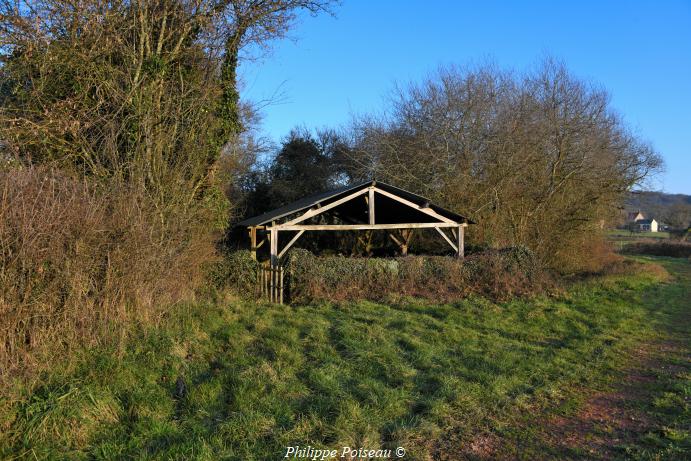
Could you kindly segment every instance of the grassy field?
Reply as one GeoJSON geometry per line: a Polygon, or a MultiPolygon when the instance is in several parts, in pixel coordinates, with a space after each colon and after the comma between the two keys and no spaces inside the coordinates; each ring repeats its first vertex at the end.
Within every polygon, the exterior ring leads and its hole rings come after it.
{"type": "Polygon", "coordinates": [[[435,305],[412,299],[390,304],[361,303],[291,307],[233,302],[182,306],[155,331],[142,332],[121,350],[95,349],[56,367],[33,386],[21,388],[0,406],[0,458],[53,459],[143,459],[258,460],[283,459],[288,446],[390,448],[404,447],[407,459],[575,459],[584,458],[683,459],[689,455],[689,300],[691,296],[691,265],[686,261],[657,258],[676,278],[664,284],[652,275],[620,276],[578,283],[562,295],[497,304],[476,297],[455,304],[435,305]],[[608,428],[586,419],[584,409],[594,407],[600,397],[620,394],[626,397],[603,412],[645,416],[645,424],[632,430],[613,420],[608,428]],[[630,392],[621,386],[636,381],[631,375],[646,378],[630,392]]]}
{"type": "Polygon", "coordinates": [[[615,229],[607,231],[607,236],[614,239],[629,239],[650,238],[665,239],[669,238],[669,232],[632,232],[628,230],[620,229],[615,229]]]}
{"type": "Polygon", "coordinates": [[[628,230],[620,229],[613,229],[606,232],[607,239],[613,244],[616,250],[620,251],[627,245],[633,243],[647,240],[663,241],[667,240],[670,236],[668,232],[632,232],[628,230]]]}

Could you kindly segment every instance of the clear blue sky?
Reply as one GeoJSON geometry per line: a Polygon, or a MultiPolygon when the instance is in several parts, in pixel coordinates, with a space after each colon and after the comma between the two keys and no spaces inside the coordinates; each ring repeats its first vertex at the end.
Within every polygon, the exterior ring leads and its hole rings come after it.
{"type": "Polygon", "coordinates": [[[691,194],[691,0],[673,1],[421,1],[346,0],[336,10],[336,16],[303,17],[293,32],[292,39],[276,43],[270,54],[258,61],[246,62],[240,71],[245,85],[243,97],[254,101],[270,99],[278,93],[282,96],[263,109],[263,130],[276,141],[298,125],[310,128],[339,127],[350,119],[351,115],[380,111],[395,82],[418,81],[442,64],[471,64],[490,60],[505,68],[525,70],[547,55],[562,59],[577,76],[599,82],[611,92],[613,106],[639,135],[649,140],[665,159],[668,170],[652,185],[666,192],[691,194]]]}

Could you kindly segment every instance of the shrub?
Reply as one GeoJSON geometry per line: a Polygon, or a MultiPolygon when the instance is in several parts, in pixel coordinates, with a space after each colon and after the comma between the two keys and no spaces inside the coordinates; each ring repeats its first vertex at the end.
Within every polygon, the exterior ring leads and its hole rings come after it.
{"type": "Polygon", "coordinates": [[[691,257],[691,242],[675,241],[659,241],[644,241],[631,243],[624,246],[622,252],[626,254],[640,254],[658,256],[664,256],[682,258],[687,258],[691,257]]]}
{"type": "Polygon", "coordinates": [[[297,249],[292,251],[286,265],[289,300],[294,303],[304,303],[318,301],[336,301],[361,299],[380,300],[393,296],[408,295],[433,298],[440,301],[460,298],[472,293],[479,294],[498,300],[535,293],[543,289],[549,280],[530,250],[519,247],[473,254],[464,260],[441,256],[411,256],[387,259],[367,258],[348,258],[341,256],[316,256],[305,250],[297,249]]]}
{"type": "Polygon", "coordinates": [[[318,257],[303,249],[296,249],[291,252],[286,265],[288,289],[289,296],[292,302],[298,303],[319,300],[338,300],[368,298],[376,298],[388,291],[387,286],[396,282],[398,270],[398,264],[396,260],[357,258],[348,258],[341,256],[326,256],[318,257]]]}
{"type": "Polygon", "coordinates": [[[539,263],[534,253],[525,247],[517,246],[496,250],[490,250],[467,257],[464,266],[464,281],[468,285],[467,290],[471,292],[483,295],[495,300],[506,300],[516,296],[525,296],[540,292],[553,285],[551,277],[539,263]]]}
{"type": "Polygon", "coordinates": [[[552,267],[555,271],[563,275],[570,276],[581,274],[594,274],[599,272],[609,265],[616,262],[619,257],[614,250],[612,242],[606,239],[602,233],[597,230],[593,230],[589,232],[585,232],[578,238],[565,243],[557,250],[560,254],[558,258],[560,262],[559,266],[552,267]]]}
{"type": "Polygon", "coordinates": [[[629,258],[620,257],[604,267],[596,273],[584,274],[580,275],[598,276],[639,275],[646,274],[662,281],[668,280],[671,277],[669,273],[663,266],[654,263],[637,261],[629,258]]]}
{"type": "Polygon", "coordinates": [[[258,273],[261,266],[257,261],[252,258],[252,254],[248,249],[229,252],[220,260],[213,263],[209,272],[209,281],[213,288],[218,289],[227,288],[237,295],[243,298],[250,299],[256,296],[257,292],[257,285],[258,273]]]}
{"type": "Polygon", "coordinates": [[[79,180],[53,168],[0,169],[0,338],[0,368],[4,372],[30,367],[38,352],[59,354],[76,345],[95,343],[119,336],[134,322],[156,322],[170,304],[190,296],[203,279],[201,265],[214,258],[213,241],[201,225],[207,221],[194,213],[175,213],[176,209],[163,210],[155,206],[149,196],[141,189],[112,181],[105,185],[97,185],[85,179],[79,180]]]}
{"type": "Polygon", "coordinates": [[[401,267],[400,289],[403,294],[424,297],[434,297],[438,299],[461,298],[466,292],[466,285],[463,279],[462,261],[454,257],[444,256],[410,256],[400,259],[401,267]]]}

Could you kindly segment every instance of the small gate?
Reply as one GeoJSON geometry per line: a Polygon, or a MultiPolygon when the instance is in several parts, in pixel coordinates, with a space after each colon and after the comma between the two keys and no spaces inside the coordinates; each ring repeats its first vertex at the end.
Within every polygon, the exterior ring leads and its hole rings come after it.
{"type": "Polygon", "coordinates": [[[284,296],[284,268],[280,266],[271,266],[268,260],[265,264],[262,264],[258,274],[258,282],[260,289],[260,294],[261,298],[273,303],[283,304],[284,296]]]}

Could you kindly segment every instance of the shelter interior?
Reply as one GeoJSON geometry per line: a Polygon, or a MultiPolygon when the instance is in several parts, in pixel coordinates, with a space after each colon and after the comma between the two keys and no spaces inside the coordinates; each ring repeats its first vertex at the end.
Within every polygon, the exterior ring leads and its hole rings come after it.
{"type": "Polygon", "coordinates": [[[370,233],[375,230],[384,231],[398,247],[402,255],[406,255],[413,233],[418,229],[434,229],[453,250],[456,256],[462,258],[464,254],[464,228],[475,223],[466,217],[433,204],[428,199],[408,191],[377,181],[367,181],[326,192],[313,195],[255,217],[238,222],[234,228],[247,231],[250,248],[255,259],[260,248],[266,244],[271,265],[276,267],[284,255],[305,232],[352,231],[370,233]]]}

